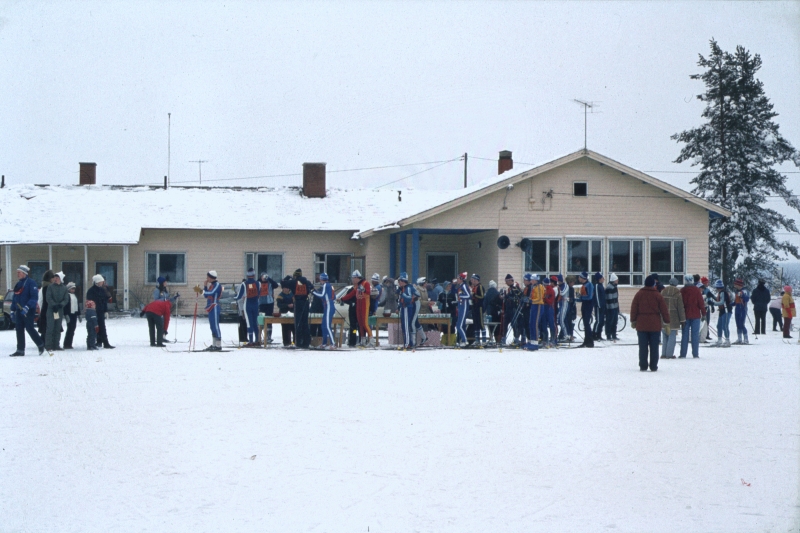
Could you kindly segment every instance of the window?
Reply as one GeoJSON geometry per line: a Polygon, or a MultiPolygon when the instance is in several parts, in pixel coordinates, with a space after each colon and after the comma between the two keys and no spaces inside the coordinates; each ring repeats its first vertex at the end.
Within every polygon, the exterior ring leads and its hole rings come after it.
{"type": "Polygon", "coordinates": [[[548,276],[560,272],[560,249],[561,243],[560,239],[531,239],[530,244],[524,251],[524,271],[548,276]]]}
{"type": "Polygon", "coordinates": [[[660,277],[664,276],[667,280],[674,275],[680,280],[685,273],[685,241],[681,240],[650,240],[650,271],[658,273],[660,277]]]}
{"type": "Polygon", "coordinates": [[[346,284],[350,284],[351,264],[351,260],[354,254],[333,254],[317,253],[315,256],[315,274],[314,278],[317,282],[322,271],[328,274],[330,283],[346,284]]]}
{"type": "Polygon", "coordinates": [[[266,272],[270,278],[276,281],[280,281],[283,277],[283,254],[270,254],[264,253],[248,252],[246,255],[246,269],[253,268],[258,278],[262,272],[266,272]]]}
{"type": "Polygon", "coordinates": [[[146,261],[147,265],[146,272],[146,282],[156,284],[157,278],[162,276],[172,283],[182,284],[186,284],[186,276],[185,253],[170,253],[148,252],[146,255],[146,261]]]}
{"type": "Polygon", "coordinates": [[[579,274],[583,271],[591,273],[602,270],[602,240],[590,240],[567,240],[567,268],[568,274],[579,274]]]}
{"type": "Polygon", "coordinates": [[[613,240],[609,239],[609,272],[615,273],[619,279],[618,281],[619,285],[633,285],[638,286],[643,284],[644,272],[643,258],[644,240],[613,240]]]}
{"type": "Polygon", "coordinates": [[[586,182],[573,182],[573,196],[578,197],[588,197],[588,186],[586,182]]]}
{"type": "Polygon", "coordinates": [[[44,274],[49,268],[49,261],[28,261],[27,265],[30,269],[29,276],[32,279],[36,282],[37,286],[41,287],[42,282],[44,274]]]}
{"type": "Polygon", "coordinates": [[[426,277],[429,279],[435,279],[441,282],[454,279],[457,275],[458,257],[457,253],[433,252],[426,253],[426,277]]]}

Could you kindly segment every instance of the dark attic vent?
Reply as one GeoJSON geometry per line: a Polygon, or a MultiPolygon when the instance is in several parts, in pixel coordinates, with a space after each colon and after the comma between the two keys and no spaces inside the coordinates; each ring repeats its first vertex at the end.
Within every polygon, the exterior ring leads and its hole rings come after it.
{"type": "Polygon", "coordinates": [[[588,187],[586,182],[573,182],[573,196],[578,197],[588,197],[588,187]]]}

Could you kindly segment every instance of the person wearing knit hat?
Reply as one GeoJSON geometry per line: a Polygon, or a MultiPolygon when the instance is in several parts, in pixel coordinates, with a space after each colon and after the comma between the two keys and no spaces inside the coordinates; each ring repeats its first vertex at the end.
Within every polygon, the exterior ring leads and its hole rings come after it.
{"type": "Polygon", "coordinates": [[[671,318],[670,322],[665,322],[662,327],[662,359],[675,359],[674,351],[677,339],[677,331],[684,326],[686,320],[684,304],[682,294],[677,286],[678,282],[677,278],[673,276],[669,281],[669,286],[664,289],[661,294],[667,306],[668,312],[671,318]]]}
{"type": "Polygon", "coordinates": [[[578,280],[582,285],[581,289],[576,294],[576,300],[581,302],[581,317],[584,327],[584,340],[581,347],[594,348],[594,333],[592,327],[592,314],[594,309],[595,289],[594,285],[589,280],[589,275],[587,271],[579,273],[578,280]]]}
{"type": "Polygon", "coordinates": [[[217,352],[222,351],[221,342],[220,315],[220,310],[219,299],[221,298],[223,289],[221,284],[217,280],[217,272],[214,270],[210,270],[207,275],[202,294],[206,299],[205,311],[206,311],[212,335],[212,344],[203,351],[217,352]]]}
{"type": "MultiPolygon", "coordinates": [[[[275,298],[275,305],[277,308],[277,314],[273,313],[273,316],[284,315],[293,311],[293,297],[291,289],[294,285],[294,279],[290,276],[286,276],[280,283],[281,290],[275,298]]],[[[289,347],[293,344],[294,336],[294,325],[290,323],[281,323],[282,335],[282,343],[284,347],[289,347]]]]}
{"type": "Polygon", "coordinates": [[[664,323],[670,323],[671,319],[665,300],[655,287],[655,280],[652,275],[645,278],[645,286],[636,293],[632,301],[630,317],[632,327],[637,331],[639,350],[639,363],[640,371],[646,371],[649,367],[652,372],[657,371],[659,358],[658,350],[660,333],[664,323]],[[649,365],[648,362],[648,351],[649,353],[649,365]]]}
{"type": "Polygon", "coordinates": [[[309,297],[313,289],[313,284],[306,278],[302,274],[302,270],[298,268],[293,275],[293,284],[292,288],[294,309],[295,337],[295,345],[297,348],[308,349],[311,342],[309,319],[309,297]]]}
{"type": "Polygon", "coordinates": [[[714,346],[721,347],[729,347],[730,343],[729,322],[732,309],[733,301],[729,292],[725,287],[722,280],[718,279],[714,284],[716,291],[714,302],[718,312],[717,331],[718,339],[714,346]]]}
{"type": "Polygon", "coordinates": [[[469,286],[468,288],[471,294],[471,305],[470,309],[472,322],[467,328],[467,335],[468,341],[478,345],[485,344],[487,340],[484,325],[484,299],[486,295],[486,291],[480,282],[480,277],[477,273],[473,273],[470,277],[469,286]]]}
{"type": "Polygon", "coordinates": [[[247,269],[246,274],[246,278],[240,286],[235,299],[240,302],[244,300],[244,315],[247,331],[247,347],[256,347],[260,346],[260,337],[258,323],[259,301],[261,290],[261,282],[255,278],[255,271],[252,267],[247,269]]]}
{"type": "Polygon", "coordinates": [[[734,309],[733,313],[737,329],[737,340],[732,344],[749,344],[747,329],[747,323],[748,304],[750,300],[750,294],[748,290],[744,288],[744,283],[741,278],[737,278],[734,282],[734,309]]]}
{"type": "Polygon", "coordinates": [[[500,343],[505,344],[507,335],[509,331],[513,331],[514,345],[519,344],[519,339],[525,328],[520,318],[522,301],[522,290],[509,273],[504,280],[506,285],[500,293],[500,297],[502,301],[502,325],[500,333],[500,343]]]}
{"type": "Polygon", "coordinates": [[[792,296],[792,288],[790,285],[784,286],[784,293],[781,300],[781,309],[783,321],[783,338],[793,338],[790,334],[791,330],[791,323],[793,318],[797,316],[797,313],[794,300],[792,296]]]}
{"type": "Polygon", "coordinates": [[[15,326],[16,334],[16,351],[9,356],[25,356],[26,331],[38,349],[41,355],[44,350],[44,341],[34,327],[35,312],[38,301],[39,292],[35,281],[29,277],[29,268],[25,265],[20,265],[16,271],[18,280],[14,288],[11,303],[10,317],[15,326]]]}
{"type": "Polygon", "coordinates": [[[370,306],[369,315],[373,317],[376,313],[378,308],[379,307],[384,305],[384,296],[385,294],[383,285],[379,273],[374,273],[371,277],[370,282],[371,286],[370,293],[370,306]]]}
{"type": "Polygon", "coordinates": [[[513,282],[514,280],[513,276],[511,274],[507,274],[504,279],[505,281],[509,281],[509,280],[513,282]]]}
{"type": "Polygon", "coordinates": [[[106,317],[108,310],[108,304],[112,302],[112,295],[102,275],[98,274],[92,277],[93,285],[87,290],[85,301],[88,300],[94,301],[98,327],[96,336],[98,348],[101,346],[106,349],[112,349],[115,347],[110,344],[106,324],[106,317]]]}
{"type": "Polygon", "coordinates": [[[619,314],[618,289],[618,276],[612,272],[609,276],[609,281],[605,287],[606,315],[606,323],[605,327],[606,335],[606,339],[614,341],[618,341],[617,333],[617,329],[619,314]]]}
{"type": "Polygon", "coordinates": [[[489,331],[491,332],[493,339],[489,339],[489,341],[499,342],[500,329],[498,324],[501,320],[501,313],[502,303],[496,281],[490,279],[483,301],[483,311],[485,314],[485,320],[484,325],[489,327],[489,331]],[[492,323],[494,324],[487,324],[487,322],[492,323]]]}
{"type": "MultiPolygon", "coordinates": [[[[274,291],[279,287],[279,283],[272,279],[267,272],[261,272],[259,279],[260,283],[260,289],[258,299],[258,313],[268,317],[273,316],[275,304],[274,291]]],[[[262,326],[259,336],[260,340],[263,333],[265,344],[273,342],[272,336],[273,326],[270,322],[262,326]]]]}
{"type": "Polygon", "coordinates": [[[541,307],[541,315],[539,323],[542,341],[542,346],[546,348],[553,348],[556,346],[557,334],[555,319],[555,307],[557,298],[556,291],[552,285],[549,276],[542,276],[543,298],[543,303],[541,307]]]}
{"type": "Polygon", "coordinates": [[[701,325],[706,313],[706,306],[700,289],[695,284],[693,275],[686,275],[684,285],[680,290],[684,309],[685,321],[682,330],[680,352],[679,358],[684,358],[687,356],[689,343],[691,340],[693,358],[699,358],[699,344],[702,331],[701,325]]]}
{"type": "MultiPolygon", "coordinates": [[[[359,343],[365,346],[374,344],[372,336],[372,330],[369,324],[369,314],[371,302],[371,298],[372,286],[369,281],[364,279],[359,270],[354,270],[351,274],[351,282],[354,290],[355,306],[359,343]]],[[[356,323],[350,326],[355,327],[356,323]]]]}
{"type": "Polygon", "coordinates": [[[61,325],[64,314],[64,309],[69,303],[69,294],[63,282],[64,275],[62,271],[54,274],[51,285],[48,288],[46,297],[48,305],[46,314],[47,328],[45,339],[45,349],[51,352],[57,350],[62,350],[60,344],[62,327],[61,325]]]}
{"type": "Polygon", "coordinates": [[[702,328],[705,329],[705,334],[700,337],[704,339],[703,342],[708,342],[712,340],[711,333],[711,316],[716,308],[715,299],[716,301],[716,296],[710,286],[710,280],[704,276],[700,278],[700,285],[698,286],[703,296],[706,307],[705,322],[702,328]]]}
{"type": "Polygon", "coordinates": [[[319,275],[319,279],[321,284],[319,290],[312,291],[312,295],[322,300],[323,308],[321,324],[322,334],[322,338],[321,349],[335,349],[335,339],[332,328],[332,321],[335,310],[335,301],[332,286],[329,282],[328,274],[324,272],[319,275]]]}
{"type": "Polygon", "coordinates": [[[402,272],[398,279],[399,289],[398,300],[400,320],[400,324],[403,337],[403,345],[397,349],[408,349],[415,350],[416,332],[415,322],[416,320],[416,302],[420,296],[413,286],[408,283],[408,276],[406,272],[402,272]]]}
{"type": "Polygon", "coordinates": [[[554,283],[554,289],[557,295],[556,304],[556,321],[558,328],[558,333],[557,342],[566,342],[570,335],[568,325],[568,320],[570,305],[570,300],[569,296],[570,288],[564,281],[564,277],[560,274],[550,276],[554,283]]]}
{"type": "Polygon", "coordinates": [[[69,302],[64,309],[64,317],[67,322],[66,331],[63,344],[63,349],[73,349],[72,342],[73,344],[74,335],[77,325],[79,313],[79,304],[75,293],[77,288],[75,282],[70,282],[65,285],[68,292],[69,302]]]}
{"type": "Polygon", "coordinates": [[[463,347],[467,346],[467,337],[465,327],[470,305],[471,295],[469,288],[465,282],[468,273],[460,273],[456,280],[456,286],[457,308],[458,312],[455,327],[457,338],[457,347],[463,347]]]}
{"type": "Polygon", "coordinates": [[[84,305],[84,311],[87,335],[87,350],[97,350],[97,336],[99,332],[98,316],[96,309],[95,301],[87,299],[84,305]]]}
{"type": "Polygon", "coordinates": [[[602,335],[605,328],[605,324],[607,308],[604,283],[605,279],[601,272],[596,272],[593,276],[595,287],[594,309],[595,317],[595,321],[593,330],[594,340],[599,341],[605,340],[602,335]]]}

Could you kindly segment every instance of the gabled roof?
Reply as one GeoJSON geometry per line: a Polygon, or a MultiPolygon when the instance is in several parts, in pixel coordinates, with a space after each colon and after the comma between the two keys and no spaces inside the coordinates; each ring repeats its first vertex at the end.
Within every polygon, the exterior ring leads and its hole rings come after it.
{"type": "Polygon", "coordinates": [[[436,206],[405,218],[396,220],[382,227],[378,227],[359,233],[359,237],[366,238],[381,230],[401,228],[439,214],[468,203],[482,197],[505,189],[509,185],[513,185],[585,157],[631,176],[673,195],[695,204],[718,216],[730,217],[732,213],[725,209],[670,184],[590,150],[582,149],[552,161],[512,176],[498,180],[470,191],[464,188],[463,193],[436,206]]]}

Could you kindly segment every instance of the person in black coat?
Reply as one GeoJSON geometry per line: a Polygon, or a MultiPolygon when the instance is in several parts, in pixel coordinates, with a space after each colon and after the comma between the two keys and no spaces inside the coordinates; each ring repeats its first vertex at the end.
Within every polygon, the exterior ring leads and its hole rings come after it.
{"type": "MultiPolygon", "coordinates": [[[[292,277],[288,276],[280,283],[281,291],[274,300],[280,314],[285,314],[293,311],[294,306],[293,301],[293,296],[291,289],[293,285],[292,277]]],[[[283,346],[289,346],[293,343],[295,330],[293,324],[281,324],[282,332],[282,338],[283,346]]]]}
{"type": "Polygon", "coordinates": [[[750,299],[753,305],[755,318],[754,335],[765,334],[766,328],[766,315],[771,299],[770,291],[765,286],[765,280],[760,279],[756,288],[752,291],[750,299]]]}
{"type": "Polygon", "coordinates": [[[47,291],[47,287],[52,283],[52,279],[55,275],[54,271],[48,270],[44,273],[39,298],[39,309],[38,328],[40,336],[44,339],[46,338],[47,326],[47,321],[46,317],[49,306],[46,297],[47,291]]]}
{"type": "Polygon", "coordinates": [[[311,340],[309,322],[309,296],[313,290],[313,286],[309,280],[302,275],[302,270],[298,268],[293,274],[292,289],[294,296],[295,339],[295,346],[299,348],[309,348],[311,340]]]}
{"type": "Polygon", "coordinates": [[[489,287],[486,291],[483,304],[483,312],[490,316],[490,322],[497,324],[492,329],[496,343],[500,341],[500,328],[498,324],[501,319],[501,312],[502,302],[496,282],[492,280],[489,284],[489,287]]]}
{"type": "Polygon", "coordinates": [[[63,344],[63,349],[71,349],[73,348],[72,344],[80,313],[78,301],[75,295],[76,290],[76,286],[74,282],[69,282],[66,286],[69,293],[70,302],[64,310],[64,313],[68,320],[67,330],[65,336],[63,344]]]}
{"type": "Polygon", "coordinates": [[[111,295],[107,287],[104,279],[102,275],[98,274],[92,277],[93,285],[87,292],[86,299],[94,302],[97,316],[98,328],[97,337],[98,345],[102,345],[105,349],[112,349],[116,347],[110,345],[107,333],[106,326],[105,317],[108,310],[108,304],[111,299],[111,295]]]}

